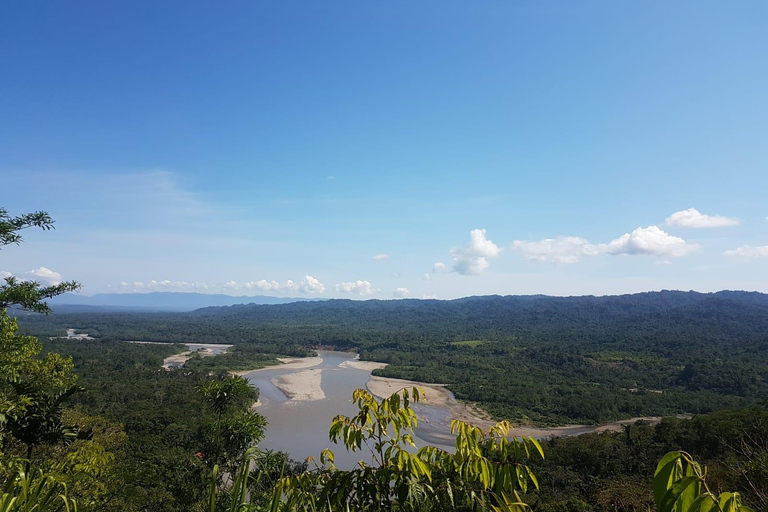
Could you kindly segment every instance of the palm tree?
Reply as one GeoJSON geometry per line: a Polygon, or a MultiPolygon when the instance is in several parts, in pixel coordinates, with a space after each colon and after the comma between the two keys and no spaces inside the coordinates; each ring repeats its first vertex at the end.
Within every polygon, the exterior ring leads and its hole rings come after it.
{"type": "Polygon", "coordinates": [[[221,438],[222,416],[237,405],[242,405],[242,401],[249,397],[253,397],[254,391],[246,379],[239,376],[233,376],[222,380],[213,380],[205,381],[199,384],[198,389],[202,397],[203,402],[216,414],[216,452],[214,460],[218,461],[222,457],[221,448],[221,438]]]}
{"type": "Polygon", "coordinates": [[[22,413],[8,418],[3,429],[27,446],[26,469],[29,470],[32,454],[34,447],[43,444],[55,444],[61,442],[67,443],[74,440],[78,434],[77,426],[65,425],[62,419],[63,403],[75,393],[84,389],[77,385],[71,385],[52,394],[37,389],[33,385],[16,378],[7,381],[18,397],[24,397],[26,404],[22,413]]]}

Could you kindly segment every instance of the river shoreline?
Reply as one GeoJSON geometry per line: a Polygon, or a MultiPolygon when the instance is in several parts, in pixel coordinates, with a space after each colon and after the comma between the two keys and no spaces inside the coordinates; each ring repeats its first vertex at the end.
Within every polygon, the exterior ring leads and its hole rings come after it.
{"type": "MultiPolygon", "coordinates": [[[[444,408],[447,412],[447,423],[454,419],[466,422],[485,430],[495,425],[496,421],[476,405],[457,400],[444,384],[426,383],[371,375],[366,385],[367,390],[381,400],[402,389],[417,387],[423,389],[426,399],[420,404],[430,407],[444,408]]],[[[286,370],[291,372],[271,379],[271,383],[284,394],[288,402],[298,402],[324,400],[326,397],[321,385],[322,369],[311,369],[323,364],[323,358],[319,356],[299,357],[278,358],[281,364],[250,370],[230,371],[232,375],[245,376],[252,373],[275,369],[286,370]]],[[[556,427],[541,427],[521,425],[513,425],[509,433],[510,437],[526,436],[540,439],[552,437],[566,437],[598,432],[619,431],[625,426],[641,421],[656,423],[661,422],[661,417],[638,417],[597,425],[572,424],[556,427]]],[[[163,367],[167,369],[173,366],[181,366],[195,351],[205,356],[213,356],[228,350],[232,345],[188,343],[190,351],[170,356],[164,360],[163,367]]],[[[341,363],[339,367],[361,370],[369,372],[386,367],[387,363],[359,360],[359,353],[354,358],[341,363]]],[[[446,442],[452,439],[451,434],[435,431],[432,436],[446,442]]],[[[422,423],[429,421],[426,415],[416,413],[422,423]]],[[[257,401],[251,406],[255,409],[262,405],[262,401],[257,401]]],[[[158,343],[156,342],[133,342],[137,343],[158,343]]]]}

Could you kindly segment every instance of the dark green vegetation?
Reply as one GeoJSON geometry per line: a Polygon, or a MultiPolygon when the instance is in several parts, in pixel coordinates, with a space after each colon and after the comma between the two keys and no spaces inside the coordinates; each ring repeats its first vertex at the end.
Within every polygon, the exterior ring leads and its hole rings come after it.
{"type": "MultiPolygon", "coordinates": [[[[179,510],[199,502],[204,494],[205,463],[196,455],[212,442],[208,434],[216,423],[216,414],[203,405],[196,386],[211,378],[207,374],[185,371],[167,371],[160,369],[163,358],[177,351],[177,347],[96,341],[87,343],[47,342],[45,348],[71,357],[83,391],[74,395],[68,403],[75,413],[95,420],[124,435],[111,448],[114,458],[103,475],[108,487],[105,491],[110,497],[102,507],[117,510],[179,510]]],[[[253,394],[240,410],[245,410],[255,398],[253,394]]],[[[39,466],[46,453],[32,459],[39,466]]]]}
{"type": "MultiPolygon", "coordinates": [[[[92,341],[46,341],[45,348],[71,357],[83,391],[69,398],[65,420],[90,434],[68,445],[47,445],[36,448],[32,458],[33,467],[43,467],[66,483],[81,510],[200,510],[210,495],[211,463],[220,462],[223,474],[236,475],[235,459],[211,455],[224,448],[239,454],[250,442],[235,433],[260,427],[257,420],[243,422],[238,419],[252,396],[216,405],[216,397],[232,393],[217,393],[221,380],[204,372],[182,369],[167,371],[159,369],[162,359],[181,347],[96,340],[92,341]],[[72,452],[85,458],[88,441],[103,447],[99,464],[91,471],[72,471],[63,463],[72,452]]],[[[594,434],[542,443],[546,459],[530,458],[525,462],[536,476],[541,490],[517,488],[521,499],[537,512],[644,512],[653,501],[652,480],[656,463],[669,450],[685,449],[709,467],[708,482],[713,491],[739,490],[746,504],[763,511],[768,503],[768,413],[764,407],[695,417],[691,420],[665,419],[659,426],[635,425],[620,433],[594,434]]],[[[480,496],[501,510],[526,510],[507,504],[517,502],[514,493],[497,502],[492,489],[486,490],[481,471],[463,477],[452,459],[436,459],[438,451],[424,459],[431,483],[423,469],[399,466],[396,451],[381,471],[378,464],[350,473],[326,469],[305,474],[306,466],[288,461],[284,455],[254,455],[254,477],[245,483],[258,508],[275,504],[272,489],[282,476],[291,476],[291,480],[280,484],[288,503],[278,503],[278,510],[304,510],[325,509],[315,485],[337,504],[345,503],[348,485],[359,485],[368,491],[352,493],[359,498],[349,510],[371,510],[370,503],[381,503],[380,510],[475,510],[480,496]],[[403,489],[403,502],[396,493],[385,498],[381,491],[389,489],[403,489]],[[451,507],[448,484],[455,501],[451,507]]],[[[217,511],[237,502],[225,487],[214,486],[217,511]]],[[[481,451],[468,459],[495,464],[493,452],[481,451]]],[[[338,429],[336,438],[354,444],[355,436],[338,429]]],[[[355,421],[341,421],[341,429],[355,421]]]]}
{"type": "Polygon", "coordinates": [[[229,371],[250,370],[280,364],[277,359],[277,355],[283,355],[307,357],[317,355],[314,351],[308,349],[302,350],[289,347],[290,354],[280,352],[280,347],[268,347],[246,344],[232,346],[227,352],[214,357],[205,357],[195,352],[184,365],[185,369],[212,371],[229,371]]]}
{"type": "Polygon", "coordinates": [[[726,411],[695,417],[689,420],[666,418],[657,425],[638,423],[621,432],[590,434],[569,438],[558,438],[542,443],[547,458],[543,461],[533,461],[531,465],[541,484],[537,508],[545,512],[572,510],[645,510],[654,503],[651,482],[654,469],[661,458],[671,450],[683,450],[695,455],[697,459],[708,467],[710,487],[717,492],[740,490],[755,510],[765,510],[768,505],[768,411],[764,407],[736,411],[726,411]]]}
{"type": "Polygon", "coordinates": [[[264,359],[279,355],[305,355],[308,348],[320,345],[360,351],[362,358],[390,363],[379,375],[446,384],[460,398],[475,401],[497,418],[546,424],[599,423],[628,417],[708,412],[764,403],[768,393],[768,296],[759,293],[725,292],[710,294],[670,291],[611,297],[476,297],[451,301],[417,300],[359,302],[342,300],[269,306],[250,305],[203,309],[195,312],[168,314],[91,313],[20,317],[23,331],[44,336],[63,333],[66,327],[76,327],[103,339],[234,343],[264,359]]]}

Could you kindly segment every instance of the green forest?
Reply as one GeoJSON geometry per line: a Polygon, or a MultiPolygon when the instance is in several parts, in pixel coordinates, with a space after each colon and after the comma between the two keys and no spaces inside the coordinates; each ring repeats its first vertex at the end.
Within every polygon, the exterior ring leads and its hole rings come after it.
{"type": "Polygon", "coordinates": [[[263,306],[251,305],[203,309],[190,313],[84,313],[19,316],[21,331],[43,337],[63,335],[66,328],[75,328],[103,340],[133,340],[175,342],[235,343],[238,357],[200,362],[221,369],[242,369],[245,358],[264,362],[281,355],[304,356],[315,346],[357,351],[363,359],[389,363],[380,375],[448,385],[458,398],[475,402],[495,418],[542,425],[597,424],[625,418],[707,412],[765,404],[768,393],[768,296],[759,293],[723,292],[711,294],[666,291],[614,297],[475,297],[451,301],[415,300],[387,301],[355,301],[343,300],[263,306]]]}

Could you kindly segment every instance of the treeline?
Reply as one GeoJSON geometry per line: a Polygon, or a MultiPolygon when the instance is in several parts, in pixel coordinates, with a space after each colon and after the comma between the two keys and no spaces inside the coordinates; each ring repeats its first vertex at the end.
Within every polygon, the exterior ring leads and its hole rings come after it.
{"type": "Polygon", "coordinates": [[[279,355],[304,355],[310,347],[321,345],[360,352],[362,358],[390,363],[379,375],[447,384],[459,398],[474,401],[496,417],[542,424],[597,423],[638,416],[702,413],[763,403],[768,394],[768,295],[743,292],[696,293],[692,292],[656,292],[612,297],[474,297],[450,301],[418,300],[384,301],[335,300],[267,306],[249,305],[202,309],[192,313],[91,313],[19,317],[23,331],[46,336],[73,327],[103,339],[179,342],[224,342],[244,345],[268,358],[279,355]]]}

